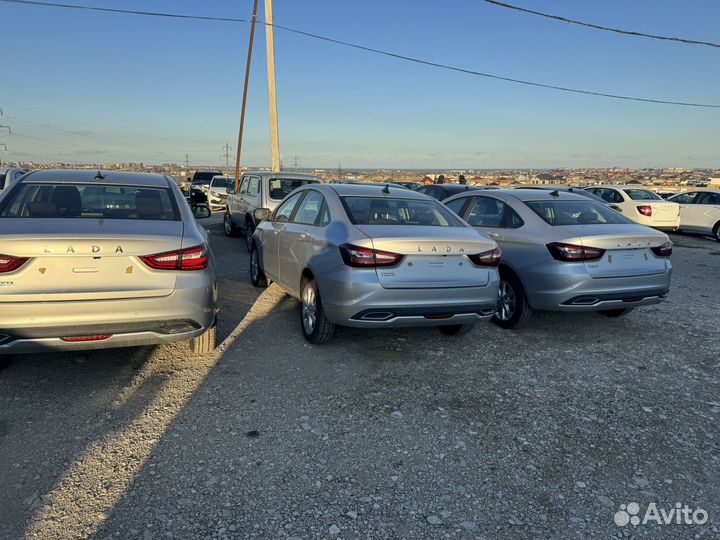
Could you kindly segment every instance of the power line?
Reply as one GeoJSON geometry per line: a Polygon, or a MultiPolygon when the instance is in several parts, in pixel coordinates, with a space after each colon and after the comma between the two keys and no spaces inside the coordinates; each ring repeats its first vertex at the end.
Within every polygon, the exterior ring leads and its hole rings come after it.
{"type": "MultiPolygon", "coordinates": [[[[476,76],[535,87],[543,88],[578,94],[610,98],[620,100],[678,106],[702,108],[720,108],[720,104],[711,104],[646,98],[579,89],[502,76],[425,60],[328,37],[273,23],[274,28],[319,40],[418,64],[476,76]]],[[[39,6],[98,11],[135,15],[216,21],[239,23],[247,23],[251,21],[243,19],[182,15],[158,12],[149,12],[84,6],[27,0],[0,0],[1,2],[39,6]]],[[[268,26],[267,22],[257,21],[268,26]]]]}
{"type": "Polygon", "coordinates": [[[486,2],[501,7],[546,18],[599,30],[631,36],[641,37],[667,41],[677,42],[685,44],[709,46],[709,47],[720,48],[720,43],[709,42],[676,37],[657,35],[614,28],[595,24],[559,16],[536,11],[509,4],[495,0],[483,0],[486,2]]]}

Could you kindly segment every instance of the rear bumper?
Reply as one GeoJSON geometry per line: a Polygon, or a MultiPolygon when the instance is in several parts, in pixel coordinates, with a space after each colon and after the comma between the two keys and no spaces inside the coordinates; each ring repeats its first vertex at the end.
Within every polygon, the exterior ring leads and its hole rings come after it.
{"type": "Polygon", "coordinates": [[[664,300],[670,289],[672,270],[670,262],[666,260],[666,268],[664,272],[650,275],[606,278],[591,278],[582,265],[571,263],[567,265],[558,265],[554,264],[543,271],[539,269],[523,274],[525,289],[531,307],[538,310],[557,311],[597,311],[655,304],[664,300]]]}
{"type": "Polygon", "coordinates": [[[400,289],[385,289],[379,284],[375,270],[350,269],[344,266],[336,271],[316,277],[326,315],[331,322],[344,326],[372,328],[439,326],[476,322],[490,319],[495,311],[499,278],[496,270],[491,273],[491,279],[485,286],[454,288],[400,289]]]}
{"type": "Polygon", "coordinates": [[[3,303],[0,307],[0,354],[59,351],[73,351],[159,344],[192,339],[202,334],[214,323],[217,312],[217,284],[200,287],[178,289],[166,297],[100,301],[3,303]],[[61,338],[103,335],[112,336],[99,341],[69,342],[61,338]]]}

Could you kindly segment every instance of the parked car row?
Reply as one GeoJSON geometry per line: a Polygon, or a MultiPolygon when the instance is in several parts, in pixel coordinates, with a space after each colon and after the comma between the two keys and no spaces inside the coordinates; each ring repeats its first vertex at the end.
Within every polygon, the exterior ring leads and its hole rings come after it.
{"type": "Polygon", "coordinates": [[[328,342],[337,327],[439,326],[448,334],[466,333],[476,322],[489,318],[503,328],[515,328],[527,322],[533,311],[594,311],[617,318],[637,307],[659,303],[669,295],[672,245],[666,233],[637,224],[589,195],[557,190],[482,190],[449,185],[456,193],[442,203],[420,192],[378,184],[309,184],[294,190],[272,213],[267,207],[254,210],[255,231],[250,240],[252,284],[263,287],[272,280],[301,301],[301,326],[307,340],[316,344],[328,342]]]}

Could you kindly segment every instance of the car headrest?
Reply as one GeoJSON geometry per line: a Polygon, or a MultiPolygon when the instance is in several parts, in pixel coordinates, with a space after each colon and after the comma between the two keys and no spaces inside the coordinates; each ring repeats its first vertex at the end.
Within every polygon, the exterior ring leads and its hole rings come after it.
{"type": "Polygon", "coordinates": [[[50,202],[55,204],[57,209],[57,213],[59,217],[68,216],[79,216],[82,208],[82,201],[80,193],[77,187],[73,186],[56,186],[53,190],[50,202]]]}
{"type": "Polygon", "coordinates": [[[583,212],[578,215],[577,222],[579,224],[586,224],[599,223],[599,220],[597,216],[594,212],[583,212]]]}

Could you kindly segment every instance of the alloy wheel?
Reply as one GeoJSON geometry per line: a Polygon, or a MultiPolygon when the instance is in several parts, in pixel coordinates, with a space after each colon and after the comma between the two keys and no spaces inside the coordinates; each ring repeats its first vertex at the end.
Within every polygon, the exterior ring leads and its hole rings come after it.
{"type": "Polygon", "coordinates": [[[516,306],[516,296],[512,287],[508,282],[503,280],[500,284],[498,291],[498,301],[497,316],[501,321],[509,321],[515,312],[516,306]]]}
{"type": "Polygon", "coordinates": [[[254,283],[258,281],[259,273],[259,260],[257,250],[253,249],[251,253],[250,267],[251,273],[251,277],[254,283]]]}
{"type": "Polygon", "coordinates": [[[230,236],[232,233],[232,225],[230,216],[227,214],[225,214],[224,219],[223,226],[224,224],[224,231],[227,236],[230,236]]]}
{"type": "Polygon", "coordinates": [[[314,288],[309,284],[303,289],[302,300],[302,321],[304,330],[308,335],[313,333],[316,324],[317,314],[316,296],[314,288]]]}
{"type": "Polygon", "coordinates": [[[245,239],[248,250],[250,250],[252,246],[252,242],[253,232],[251,228],[250,224],[247,224],[246,229],[245,239]]]}

